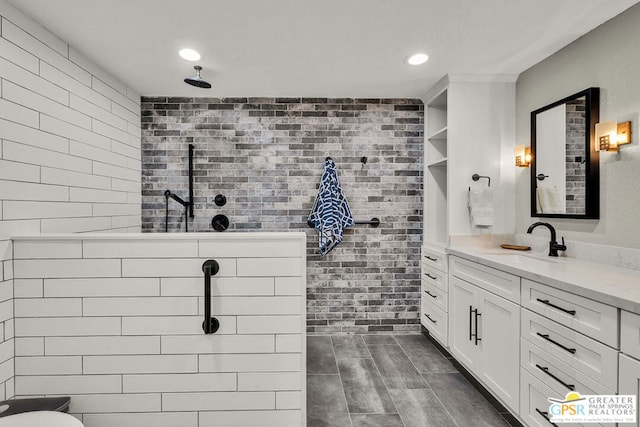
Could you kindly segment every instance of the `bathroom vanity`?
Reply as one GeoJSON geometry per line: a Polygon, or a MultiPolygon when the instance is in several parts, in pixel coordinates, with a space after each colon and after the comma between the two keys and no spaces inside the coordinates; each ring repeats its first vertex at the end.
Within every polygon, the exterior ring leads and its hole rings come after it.
{"type": "Polygon", "coordinates": [[[423,248],[422,265],[423,283],[421,323],[439,343],[495,397],[527,426],[550,426],[549,398],[564,399],[568,392],[575,391],[583,395],[639,394],[640,379],[640,272],[568,258],[555,258],[540,254],[522,254],[498,248],[428,246],[423,248]],[[436,283],[441,285],[435,298],[426,292],[434,293],[436,283]],[[434,274],[435,264],[440,267],[441,277],[434,274]]]}

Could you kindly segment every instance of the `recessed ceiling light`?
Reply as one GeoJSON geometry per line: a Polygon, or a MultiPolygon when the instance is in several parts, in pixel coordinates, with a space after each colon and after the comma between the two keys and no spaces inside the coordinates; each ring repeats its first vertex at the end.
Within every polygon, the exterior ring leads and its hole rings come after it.
{"type": "Polygon", "coordinates": [[[179,55],[184,59],[190,61],[196,61],[200,60],[201,56],[198,52],[192,49],[183,49],[179,51],[179,55]]]}
{"type": "Polygon", "coordinates": [[[428,61],[429,57],[426,54],[422,53],[418,53],[411,56],[407,59],[407,63],[411,65],[420,65],[428,61]]]}

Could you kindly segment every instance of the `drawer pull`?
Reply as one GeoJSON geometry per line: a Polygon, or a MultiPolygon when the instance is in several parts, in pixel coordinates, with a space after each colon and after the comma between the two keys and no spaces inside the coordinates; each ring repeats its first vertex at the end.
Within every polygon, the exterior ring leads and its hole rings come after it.
{"type": "Polygon", "coordinates": [[[437,321],[431,318],[428,314],[424,314],[424,316],[428,318],[432,323],[437,324],[437,321]]]}
{"type": "Polygon", "coordinates": [[[536,367],[555,380],[572,391],[575,390],[575,385],[566,383],[550,372],[548,368],[547,367],[543,367],[537,364],[536,363],[536,367]]]}
{"type": "Polygon", "coordinates": [[[424,291],[424,292],[431,297],[435,299],[437,298],[437,295],[435,295],[431,293],[427,290],[424,291]]]}
{"type": "Polygon", "coordinates": [[[437,260],[438,259],[427,255],[425,255],[425,258],[433,262],[436,262],[437,260]]]}
{"type": "Polygon", "coordinates": [[[565,346],[550,338],[548,334],[542,334],[538,332],[536,332],[537,335],[549,342],[550,342],[555,345],[572,354],[575,354],[577,350],[574,348],[569,348],[565,346]]]}
{"type": "Polygon", "coordinates": [[[541,409],[535,408],[535,411],[540,415],[550,424],[555,427],[558,427],[555,423],[551,422],[549,417],[548,416],[548,412],[543,411],[539,410],[541,409]]]}
{"type": "Polygon", "coordinates": [[[575,315],[577,311],[573,310],[568,310],[564,308],[560,307],[549,302],[549,300],[545,300],[537,298],[537,301],[554,308],[562,311],[566,313],[571,315],[575,315]]]}
{"type": "Polygon", "coordinates": [[[424,273],[424,275],[433,280],[437,280],[437,277],[432,275],[428,273],[424,273]]]}

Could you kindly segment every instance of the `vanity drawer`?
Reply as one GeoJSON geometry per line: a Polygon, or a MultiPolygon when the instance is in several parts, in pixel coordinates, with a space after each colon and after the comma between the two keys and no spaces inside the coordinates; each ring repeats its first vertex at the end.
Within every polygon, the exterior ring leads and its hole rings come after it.
{"type": "Polygon", "coordinates": [[[640,315],[621,310],[621,330],[620,347],[621,351],[638,359],[640,359],[640,315]]]}
{"type": "Polygon", "coordinates": [[[528,370],[531,374],[550,387],[562,392],[567,393],[574,390],[582,394],[603,394],[608,395],[617,394],[612,390],[600,384],[573,366],[564,362],[526,340],[521,338],[521,355],[520,366],[528,370]]]}
{"type": "Polygon", "coordinates": [[[429,265],[422,263],[422,271],[421,278],[423,283],[428,283],[444,292],[448,292],[448,274],[429,265]]]}
{"type": "Polygon", "coordinates": [[[614,348],[619,348],[618,341],[618,309],[608,305],[529,280],[523,278],[522,285],[522,306],[585,334],[614,348]]]}
{"type": "Polygon", "coordinates": [[[442,310],[438,308],[432,303],[422,298],[421,307],[422,310],[421,315],[421,322],[424,327],[429,330],[430,334],[440,342],[443,346],[448,347],[448,318],[446,313],[442,310]]]}
{"type": "Polygon", "coordinates": [[[434,286],[429,282],[423,279],[422,281],[421,290],[422,288],[421,298],[431,302],[435,306],[445,312],[449,311],[448,310],[448,294],[441,289],[434,286]]]}
{"type": "Polygon", "coordinates": [[[447,273],[448,271],[447,254],[430,248],[422,247],[422,261],[423,265],[433,267],[447,273]]]}
{"type": "MultiPolygon", "coordinates": [[[[528,427],[551,427],[552,425],[573,427],[588,426],[601,426],[598,424],[565,423],[553,424],[549,421],[550,416],[549,411],[550,402],[547,401],[548,397],[564,400],[566,394],[555,390],[546,385],[523,368],[520,369],[520,382],[521,386],[520,391],[520,417],[528,427]]],[[[609,424],[604,425],[609,427],[609,424]]]]}
{"type": "Polygon", "coordinates": [[[513,302],[519,305],[520,301],[520,277],[471,261],[451,255],[450,260],[451,274],[466,281],[513,302]]]}
{"type": "Polygon", "coordinates": [[[521,312],[521,337],[534,344],[554,357],[602,385],[611,390],[617,390],[618,352],[613,349],[582,334],[523,308],[521,312]]]}

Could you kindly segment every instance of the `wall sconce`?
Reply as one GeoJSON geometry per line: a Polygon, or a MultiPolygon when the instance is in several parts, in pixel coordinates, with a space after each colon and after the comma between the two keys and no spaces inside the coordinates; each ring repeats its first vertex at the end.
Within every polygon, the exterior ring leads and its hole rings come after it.
{"type": "Polygon", "coordinates": [[[622,123],[618,123],[614,120],[598,123],[595,125],[596,135],[596,151],[600,151],[619,152],[619,146],[622,145],[631,143],[631,122],[627,121],[622,123]]]}
{"type": "Polygon", "coordinates": [[[515,163],[517,167],[529,167],[531,160],[531,148],[523,145],[519,145],[515,147],[515,163]]]}

